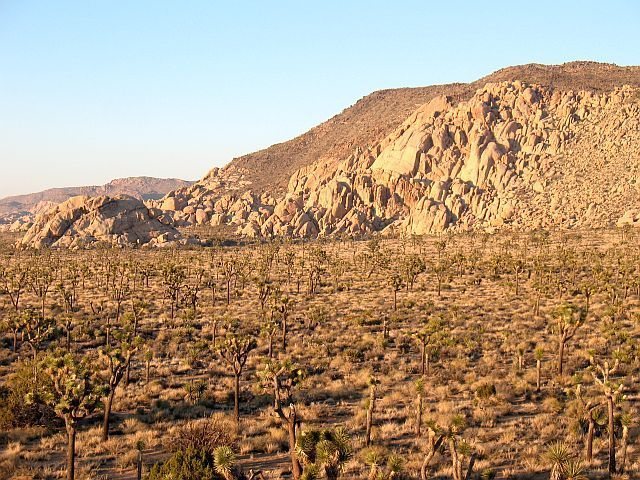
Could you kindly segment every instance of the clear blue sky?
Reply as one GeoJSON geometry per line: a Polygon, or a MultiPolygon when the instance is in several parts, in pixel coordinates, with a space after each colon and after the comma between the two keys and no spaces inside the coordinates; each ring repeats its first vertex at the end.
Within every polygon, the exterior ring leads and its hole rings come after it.
{"type": "Polygon", "coordinates": [[[383,88],[473,80],[503,66],[533,62],[560,63],[583,58],[626,65],[640,64],[640,1],[614,1],[402,1],[295,0],[281,1],[41,0],[0,0],[0,196],[40,190],[46,187],[102,183],[120,176],[143,175],[197,179],[213,166],[220,166],[237,156],[295,136],[336,113],[372,91],[383,88]]]}

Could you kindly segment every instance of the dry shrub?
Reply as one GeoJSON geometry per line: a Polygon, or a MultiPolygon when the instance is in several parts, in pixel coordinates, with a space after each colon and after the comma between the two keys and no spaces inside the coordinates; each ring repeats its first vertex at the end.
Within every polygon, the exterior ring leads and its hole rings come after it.
{"type": "Polygon", "coordinates": [[[214,415],[209,418],[189,421],[175,429],[170,436],[169,447],[170,451],[185,451],[189,448],[199,451],[203,451],[211,453],[218,447],[223,446],[234,446],[237,438],[235,433],[235,428],[230,420],[220,415],[214,415]]]}

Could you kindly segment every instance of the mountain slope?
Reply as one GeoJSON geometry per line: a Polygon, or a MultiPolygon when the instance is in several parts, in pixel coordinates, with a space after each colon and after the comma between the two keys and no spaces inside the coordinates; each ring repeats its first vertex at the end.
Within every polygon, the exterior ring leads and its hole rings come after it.
{"type": "Polygon", "coordinates": [[[222,169],[214,169],[195,184],[173,191],[152,205],[162,210],[162,221],[182,228],[193,224],[233,227],[239,235],[255,237],[287,236],[360,235],[376,232],[409,235],[468,230],[600,227],[640,223],[640,67],[626,67],[588,62],[576,62],[559,66],[529,65],[505,68],[473,83],[382,91],[369,95],[338,115],[293,140],[236,159],[222,169]]]}
{"type": "Polygon", "coordinates": [[[471,97],[476,90],[488,83],[518,80],[528,83],[545,85],[564,90],[603,92],[626,84],[640,86],[640,66],[620,67],[615,65],[592,62],[572,62],[561,65],[549,65],[531,64],[504,68],[469,84],[460,83],[422,87],[381,90],[368,95],[330,119],[293,139],[235,159],[219,171],[215,169],[199,183],[207,188],[215,188],[221,180],[225,189],[250,189],[256,193],[269,192],[274,195],[282,194],[285,190],[290,177],[296,170],[319,160],[339,161],[351,154],[356,146],[365,148],[387,136],[419,106],[440,95],[448,95],[454,103],[471,97]]]}
{"type": "Polygon", "coordinates": [[[271,236],[360,235],[376,231],[417,235],[452,230],[511,228],[526,230],[541,227],[605,227],[621,222],[624,217],[634,219],[640,193],[640,88],[628,86],[608,91],[562,89],[517,80],[486,84],[466,100],[458,102],[442,95],[419,108],[388,136],[366,148],[356,148],[340,162],[325,158],[298,169],[290,178],[285,195],[256,194],[204,188],[200,183],[190,187],[184,196],[174,192],[163,201],[162,208],[174,211],[174,220],[183,225],[194,223],[226,224],[236,226],[239,234],[250,236],[271,236]]]}

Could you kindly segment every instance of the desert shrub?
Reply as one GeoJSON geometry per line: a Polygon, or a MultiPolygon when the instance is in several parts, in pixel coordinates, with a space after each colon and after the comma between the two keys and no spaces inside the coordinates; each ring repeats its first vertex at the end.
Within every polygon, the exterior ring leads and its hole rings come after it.
{"type": "Polygon", "coordinates": [[[234,433],[234,428],[231,422],[223,417],[219,416],[213,416],[209,418],[190,421],[179,427],[175,431],[170,437],[170,449],[173,451],[186,451],[190,449],[196,451],[201,451],[212,455],[216,448],[223,446],[233,446],[236,442],[236,437],[234,433]]]}
{"type": "Polygon", "coordinates": [[[16,372],[9,377],[5,385],[0,388],[0,430],[40,425],[47,426],[55,425],[58,421],[53,409],[41,400],[39,393],[46,380],[41,373],[35,381],[36,388],[34,388],[33,368],[30,361],[17,365],[16,372]],[[30,403],[25,401],[28,394],[32,394],[30,403]]]}
{"type": "Polygon", "coordinates": [[[496,395],[496,388],[494,384],[490,383],[485,383],[476,388],[476,394],[479,400],[486,400],[496,395]]]}
{"type": "Polygon", "coordinates": [[[216,474],[212,454],[199,450],[191,448],[184,451],[180,450],[163,463],[159,463],[153,466],[146,480],[163,480],[167,479],[180,480],[190,480],[194,479],[207,480],[218,480],[223,478],[216,474]]]}

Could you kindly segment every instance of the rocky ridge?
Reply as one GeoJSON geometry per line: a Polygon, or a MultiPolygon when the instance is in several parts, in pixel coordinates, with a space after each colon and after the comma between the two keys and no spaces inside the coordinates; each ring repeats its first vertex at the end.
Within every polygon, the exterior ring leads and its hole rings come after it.
{"type": "Polygon", "coordinates": [[[203,224],[236,226],[238,234],[249,236],[274,236],[359,235],[377,231],[402,234],[424,234],[452,230],[508,228],[529,229],[540,227],[600,227],[622,222],[633,223],[637,217],[625,210],[637,205],[639,191],[640,111],[638,88],[629,86],[603,92],[566,90],[518,81],[488,83],[476,91],[469,100],[456,103],[449,96],[439,96],[417,110],[387,137],[367,148],[355,147],[350,155],[339,162],[324,158],[298,169],[291,175],[285,194],[278,196],[232,188],[224,170],[213,170],[202,182],[170,194],[157,205],[168,211],[177,225],[203,224]]]}
{"type": "MultiPolygon", "coordinates": [[[[326,122],[295,139],[237,159],[221,169],[215,168],[195,184],[174,190],[160,200],[147,202],[149,218],[135,217],[128,229],[137,229],[136,222],[156,221],[179,228],[195,225],[227,226],[246,237],[350,235],[357,236],[374,232],[409,235],[468,230],[598,227],[640,225],[640,160],[640,67],[626,67],[588,62],[575,62],[558,66],[528,65],[506,68],[472,83],[375,92],[326,122]]],[[[131,244],[124,229],[110,238],[113,244],[131,244]]],[[[149,244],[168,244],[166,236],[144,236],[149,244]]],[[[36,242],[67,245],[71,240],[36,242]]],[[[89,233],[79,238],[95,238],[89,233]]]]}

